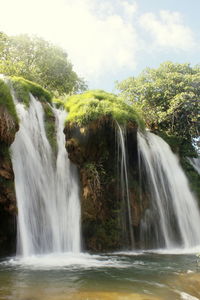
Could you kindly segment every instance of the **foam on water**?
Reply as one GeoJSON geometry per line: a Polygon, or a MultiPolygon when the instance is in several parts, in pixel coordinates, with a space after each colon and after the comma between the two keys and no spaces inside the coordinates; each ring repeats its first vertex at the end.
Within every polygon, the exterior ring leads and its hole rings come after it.
{"type": "Polygon", "coordinates": [[[185,248],[180,248],[164,249],[154,249],[146,251],[145,252],[160,254],[167,255],[171,255],[171,254],[175,255],[179,255],[194,254],[200,253],[200,246],[195,246],[197,247],[185,248]]]}
{"type": "MultiPolygon", "coordinates": [[[[34,255],[27,257],[17,257],[13,258],[8,261],[4,262],[4,264],[15,266],[22,268],[25,268],[37,270],[65,269],[70,268],[70,270],[75,269],[81,269],[102,268],[106,267],[111,268],[126,268],[132,266],[126,262],[120,260],[115,257],[95,255],[91,255],[87,253],[82,253],[78,254],[67,252],[69,253],[55,253],[47,255],[34,255]]],[[[141,262],[136,262],[136,264],[143,263],[141,262]]]]}

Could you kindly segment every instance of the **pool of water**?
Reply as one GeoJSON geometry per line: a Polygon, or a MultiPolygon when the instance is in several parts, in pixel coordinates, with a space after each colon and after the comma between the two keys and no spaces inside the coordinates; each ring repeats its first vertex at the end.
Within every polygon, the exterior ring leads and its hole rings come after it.
{"type": "Polygon", "coordinates": [[[68,253],[64,254],[55,254],[22,258],[8,258],[0,260],[0,300],[105,300],[150,300],[167,299],[172,300],[176,299],[191,300],[200,299],[200,264],[195,253],[189,253],[181,251],[158,251],[154,252],[124,252],[96,255],[91,255],[84,253],[77,255],[68,253]]]}

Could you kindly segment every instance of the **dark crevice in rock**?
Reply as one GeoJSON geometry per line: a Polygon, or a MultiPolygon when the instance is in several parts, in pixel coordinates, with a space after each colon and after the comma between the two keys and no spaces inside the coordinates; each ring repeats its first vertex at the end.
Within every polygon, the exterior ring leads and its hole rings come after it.
{"type": "MultiPolygon", "coordinates": [[[[82,215],[81,220],[82,226],[83,246],[85,250],[89,251],[98,252],[122,249],[123,247],[127,247],[128,242],[124,240],[122,229],[122,204],[120,182],[118,169],[119,169],[117,158],[117,145],[116,124],[111,117],[102,117],[101,119],[91,122],[85,127],[80,127],[67,122],[64,132],[66,136],[66,146],[69,158],[72,162],[78,166],[80,174],[81,186],[81,207],[82,215]]],[[[131,122],[126,125],[127,139],[127,151],[129,171],[129,175],[130,189],[129,187],[132,217],[132,224],[135,235],[137,241],[141,211],[139,200],[138,173],[137,138],[137,125],[131,122]]]]}

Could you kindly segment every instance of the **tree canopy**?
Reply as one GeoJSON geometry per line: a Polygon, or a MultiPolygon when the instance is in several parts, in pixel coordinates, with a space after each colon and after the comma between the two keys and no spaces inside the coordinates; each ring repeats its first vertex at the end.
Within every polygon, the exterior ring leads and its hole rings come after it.
{"type": "Polygon", "coordinates": [[[139,107],[143,113],[146,123],[149,128],[164,130],[167,133],[182,137],[191,141],[191,138],[197,138],[200,134],[200,66],[191,67],[189,64],[182,64],[167,62],[160,65],[160,67],[156,69],[147,68],[137,78],[131,77],[117,84],[117,88],[121,91],[121,95],[135,106],[139,107]]]}
{"type": "Polygon", "coordinates": [[[75,72],[71,63],[68,58],[67,53],[62,49],[38,37],[30,37],[27,35],[22,35],[10,37],[1,32],[0,33],[0,73],[11,76],[19,76],[37,83],[49,90],[59,95],[79,92],[86,89],[86,85],[83,79],[79,78],[75,72]]]}

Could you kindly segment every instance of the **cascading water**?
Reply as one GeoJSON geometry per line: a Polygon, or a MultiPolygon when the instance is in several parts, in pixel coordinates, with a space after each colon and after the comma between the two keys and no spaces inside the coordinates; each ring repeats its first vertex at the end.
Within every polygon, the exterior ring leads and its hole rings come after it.
{"type": "Polygon", "coordinates": [[[57,139],[58,151],[56,165],[56,191],[57,207],[58,215],[60,220],[59,225],[61,249],[78,253],[80,250],[80,211],[79,190],[77,172],[75,165],[71,164],[67,156],[65,145],[65,137],[63,132],[65,119],[66,119],[66,112],[63,110],[53,109],[56,117],[57,131],[57,139]]]}
{"type": "Polygon", "coordinates": [[[200,157],[194,158],[189,158],[188,156],[188,160],[193,167],[197,172],[200,176],[200,157]]]}
{"type": "Polygon", "coordinates": [[[127,161],[126,153],[125,140],[125,132],[123,128],[116,122],[117,123],[118,131],[117,130],[118,136],[118,153],[120,152],[119,158],[120,164],[120,170],[121,192],[123,204],[122,211],[124,216],[123,227],[123,235],[126,235],[128,232],[128,237],[127,237],[132,249],[134,246],[134,237],[132,225],[131,209],[129,195],[129,185],[128,180],[127,161]]]}
{"type": "Polygon", "coordinates": [[[42,105],[32,96],[30,96],[30,107],[27,109],[20,103],[15,100],[18,114],[20,118],[20,129],[12,146],[12,160],[15,176],[15,184],[18,208],[18,253],[27,256],[35,254],[40,254],[58,252],[80,252],[80,210],[78,184],[75,167],[70,164],[65,147],[65,141],[63,131],[65,112],[54,109],[56,121],[57,147],[57,155],[56,162],[46,135],[44,121],[44,113],[42,105]]]}
{"type": "Polygon", "coordinates": [[[200,213],[195,198],[191,192],[185,175],[179,164],[177,157],[172,152],[169,146],[160,137],[148,132],[144,134],[139,132],[138,135],[138,151],[140,159],[142,184],[143,187],[146,191],[146,195],[151,195],[148,199],[150,204],[148,209],[145,210],[145,213],[141,223],[141,239],[145,247],[162,247],[171,248],[179,246],[186,248],[194,247],[200,244],[200,235],[199,231],[200,225],[200,213]]]}

